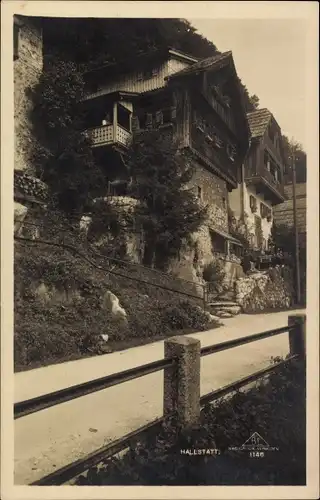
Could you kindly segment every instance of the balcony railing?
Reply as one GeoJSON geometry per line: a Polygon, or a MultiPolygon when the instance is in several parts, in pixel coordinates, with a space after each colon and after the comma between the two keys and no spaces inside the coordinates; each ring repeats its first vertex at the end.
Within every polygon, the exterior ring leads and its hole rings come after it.
{"type": "Polygon", "coordinates": [[[285,199],[284,186],[281,182],[277,180],[269,170],[263,165],[261,165],[255,169],[251,169],[246,172],[246,180],[257,181],[261,180],[264,184],[278,194],[278,197],[285,199]]]}
{"type": "Polygon", "coordinates": [[[86,131],[93,143],[93,147],[103,146],[107,145],[116,144],[120,144],[124,146],[128,145],[130,141],[132,136],[131,132],[130,132],[119,125],[118,124],[115,128],[113,124],[108,125],[103,125],[88,129],[86,131]]]}

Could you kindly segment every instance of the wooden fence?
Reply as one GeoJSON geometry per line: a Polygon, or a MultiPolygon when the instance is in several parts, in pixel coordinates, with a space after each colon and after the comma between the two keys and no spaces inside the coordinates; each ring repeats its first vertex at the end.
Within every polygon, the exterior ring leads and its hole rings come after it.
{"type": "Polygon", "coordinates": [[[192,427],[199,422],[201,407],[258,380],[295,359],[303,359],[306,355],[306,315],[289,315],[287,326],[201,348],[200,341],[190,337],[178,336],[166,340],[164,346],[165,354],[164,359],[118,373],[114,374],[14,404],[14,418],[17,419],[53,406],[141,377],[160,370],[164,370],[163,416],[82,458],[30,484],[33,485],[61,485],[71,480],[92,467],[97,465],[108,458],[131,446],[146,433],[160,425],[169,417],[175,416],[177,429],[192,427]],[[265,368],[200,397],[200,358],[253,342],[274,336],[289,332],[289,357],[282,361],[265,368]]]}

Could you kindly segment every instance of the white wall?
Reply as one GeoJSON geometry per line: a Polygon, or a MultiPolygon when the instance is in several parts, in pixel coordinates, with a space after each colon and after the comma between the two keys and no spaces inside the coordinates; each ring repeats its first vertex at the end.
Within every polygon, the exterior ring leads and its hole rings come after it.
{"type": "MultiPolygon", "coordinates": [[[[265,200],[263,195],[257,194],[254,186],[248,186],[244,183],[244,210],[248,216],[248,222],[249,230],[252,230],[254,233],[255,215],[261,217],[260,205],[262,203],[268,207],[272,212],[272,206],[270,202],[265,200]],[[251,195],[255,197],[257,201],[257,210],[254,214],[251,210],[250,205],[250,197],[251,195]]],[[[238,219],[241,215],[241,185],[238,185],[237,189],[236,189],[229,193],[228,197],[229,199],[229,205],[231,209],[234,213],[238,219]]],[[[268,240],[271,233],[272,221],[268,222],[267,218],[261,218],[261,222],[263,237],[268,244],[268,240]]]]}
{"type": "Polygon", "coordinates": [[[228,200],[230,209],[234,212],[235,217],[240,218],[241,214],[241,186],[239,183],[237,188],[228,193],[228,200]]]}

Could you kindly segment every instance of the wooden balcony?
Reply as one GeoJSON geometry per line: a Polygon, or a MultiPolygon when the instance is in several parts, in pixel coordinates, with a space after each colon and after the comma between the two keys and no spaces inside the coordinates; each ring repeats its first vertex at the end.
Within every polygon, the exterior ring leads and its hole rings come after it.
{"type": "Polygon", "coordinates": [[[211,93],[207,91],[209,90],[205,89],[201,91],[203,95],[207,101],[228,127],[233,133],[236,133],[236,129],[234,121],[231,114],[230,110],[226,108],[216,99],[212,93],[211,93]]]}
{"type": "Polygon", "coordinates": [[[91,128],[86,130],[86,132],[93,142],[92,147],[99,147],[111,145],[118,146],[126,148],[129,144],[133,135],[127,130],[119,125],[110,124],[108,125],[103,125],[91,128]]]}
{"type": "Polygon", "coordinates": [[[284,185],[276,179],[266,167],[263,165],[258,167],[254,170],[247,170],[245,174],[245,180],[248,185],[254,185],[258,194],[261,193],[275,205],[283,202],[286,198],[284,191],[284,185]]]}

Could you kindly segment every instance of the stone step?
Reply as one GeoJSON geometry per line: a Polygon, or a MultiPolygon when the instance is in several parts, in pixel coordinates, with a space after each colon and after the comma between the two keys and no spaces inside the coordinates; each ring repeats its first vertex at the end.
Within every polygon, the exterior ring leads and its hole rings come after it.
{"type": "Polygon", "coordinates": [[[218,307],[220,308],[225,306],[229,307],[230,306],[238,306],[238,303],[234,301],[210,301],[208,304],[208,306],[213,307],[218,307]]]}
{"type": "Polygon", "coordinates": [[[234,316],[240,313],[241,311],[241,306],[235,302],[227,301],[216,302],[218,301],[214,302],[210,302],[208,305],[208,309],[215,315],[219,317],[225,317],[225,318],[234,316]]]}

